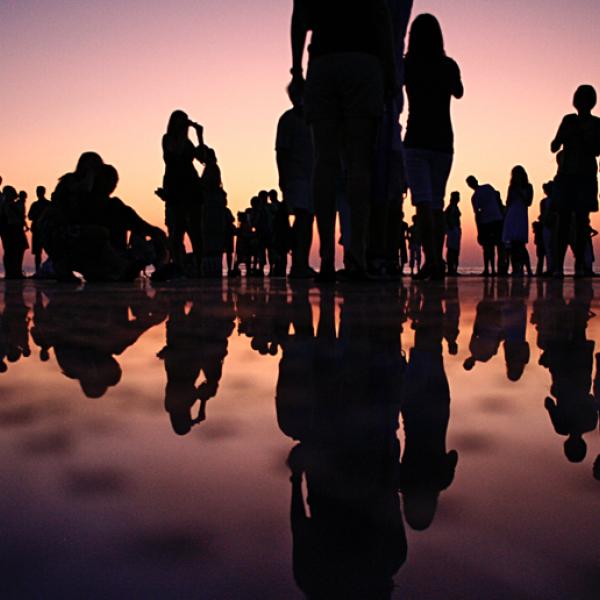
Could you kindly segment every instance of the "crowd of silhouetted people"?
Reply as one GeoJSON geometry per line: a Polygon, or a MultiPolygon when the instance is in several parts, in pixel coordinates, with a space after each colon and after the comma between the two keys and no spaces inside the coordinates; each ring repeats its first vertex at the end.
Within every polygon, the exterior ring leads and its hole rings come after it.
{"type": "MultiPolygon", "coordinates": [[[[409,26],[413,0],[375,0],[369,3],[333,1],[294,0],[291,31],[292,78],[288,91],[292,107],[279,118],[275,147],[281,200],[277,190],[259,192],[235,219],[230,209],[215,150],[204,142],[204,128],[179,109],[171,114],[161,143],[165,167],[163,183],[155,192],[164,203],[166,232],[146,222],[114,194],[119,173],[95,152],[82,153],[73,172],[63,175],[48,200],[44,187],[37,187],[37,199],[26,212],[27,194],[7,185],[0,189],[0,235],[4,249],[5,278],[23,278],[22,260],[29,243],[25,232],[30,229],[37,276],[75,282],[80,274],[88,281],[131,281],[149,266],[157,282],[184,277],[263,276],[314,279],[319,282],[380,280],[401,276],[408,269],[415,279],[438,279],[458,273],[462,232],[459,192],[453,192],[445,206],[447,182],[453,165],[454,141],[450,105],[465,94],[458,64],[446,54],[441,26],[433,14],[419,14],[409,26]],[[320,268],[317,273],[309,264],[315,219],[319,235],[320,268]],[[338,216],[344,268],[336,271],[336,241],[338,216]],[[416,213],[409,226],[404,220],[404,201],[409,194],[416,213]],[[408,116],[404,135],[399,121],[407,98],[408,116]],[[304,77],[304,56],[309,34],[307,73],[304,77]]],[[[573,103],[577,113],[565,115],[550,147],[559,164],[555,177],[545,185],[539,216],[530,228],[528,213],[535,196],[526,171],[521,165],[513,168],[505,204],[493,186],[469,176],[478,240],[483,249],[484,275],[562,275],[567,248],[573,249],[576,276],[594,275],[589,214],[598,210],[597,158],[600,154],[600,119],[592,114],[597,98],[593,86],[583,85],[576,90],[573,103]],[[527,247],[532,228],[537,260],[534,272],[527,247]]]]}

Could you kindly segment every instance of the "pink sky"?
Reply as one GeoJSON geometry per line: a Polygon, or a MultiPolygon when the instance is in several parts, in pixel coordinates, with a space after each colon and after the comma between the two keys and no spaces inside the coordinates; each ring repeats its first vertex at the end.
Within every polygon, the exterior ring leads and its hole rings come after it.
{"type": "MultiPolygon", "coordinates": [[[[277,118],[288,105],[285,93],[290,65],[288,32],[292,1],[256,0],[252,3],[220,0],[158,2],[135,0],[119,2],[7,0],[0,6],[0,50],[2,55],[0,129],[2,137],[0,172],[5,181],[32,194],[38,183],[53,188],[59,175],[73,168],[79,153],[92,148],[117,167],[122,179],[117,193],[149,220],[162,224],[162,205],[152,194],[161,181],[163,169],[160,142],[170,111],[180,107],[205,126],[207,143],[216,148],[233,210],[242,209],[258,189],[276,187],[277,179],[273,148],[277,118]]],[[[570,111],[572,92],[582,82],[600,87],[597,59],[600,54],[597,26],[600,9],[595,0],[472,1],[415,0],[414,15],[427,11],[438,15],[445,33],[447,52],[460,64],[467,93],[453,108],[457,152],[449,187],[463,192],[464,262],[478,262],[479,250],[474,246],[473,223],[464,177],[472,172],[505,192],[512,166],[523,163],[536,187],[536,205],[542,183],[553,176],[554,163],[548,147],[563,114],[570,111]]]]}

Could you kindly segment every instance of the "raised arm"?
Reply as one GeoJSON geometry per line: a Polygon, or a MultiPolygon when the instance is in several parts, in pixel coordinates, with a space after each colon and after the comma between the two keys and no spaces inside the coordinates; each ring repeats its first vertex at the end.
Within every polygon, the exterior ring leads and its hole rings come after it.
{"type": "Polygon", "coordinates": [[[292,69],[291,68],[292,81],[303,80],[303,58],[307,35],[309,29],[307,9],[304,0],[294,0],[293,10],[291,24],[292,69]]]}

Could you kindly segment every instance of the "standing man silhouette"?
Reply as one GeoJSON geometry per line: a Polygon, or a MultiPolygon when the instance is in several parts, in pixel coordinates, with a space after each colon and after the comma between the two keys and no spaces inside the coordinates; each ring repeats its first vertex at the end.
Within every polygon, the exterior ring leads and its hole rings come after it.
{"type": "Polygon", "coordinates": [[[385,91],[392,94],[396,87],[394,50],[389,12],[386,1],[333,0],[323,3],[316,0],[294,0],[291,35],[293,61],[291,89],[302,89],[304,85],[302,62],[308,31],[312,31],[305,97],[306,120],[311,124],[315,148],[314,189],[315,208],[320,240],[321,268],[318,279],[322,281],[335,280],[335,216],[336,181],[342,160],[347,173],[347,191],[351,212],[351,238],[349,248],[344,257],[346,278],[354,280],[366,279],[366,250],[373,165],[377,131],[383,112],[385,91]]]}

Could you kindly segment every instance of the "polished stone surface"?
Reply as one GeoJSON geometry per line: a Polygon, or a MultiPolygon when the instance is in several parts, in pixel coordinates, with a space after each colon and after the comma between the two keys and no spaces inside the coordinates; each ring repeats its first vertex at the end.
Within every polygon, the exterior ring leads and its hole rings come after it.
{"type": "Polygon", "coordinates": [[[600,591],[600,481],[598,410],[600,382],[595,352],[600,332],[600,281],[536,282],[463,278],[445,283],[322,287],[271,281],[181,283],[154,288],[149,284],[73,287],[39,283],[0,282],[0,598],[128,598],[291,599],[295,598],[596,599],[600,591]]]}

